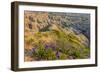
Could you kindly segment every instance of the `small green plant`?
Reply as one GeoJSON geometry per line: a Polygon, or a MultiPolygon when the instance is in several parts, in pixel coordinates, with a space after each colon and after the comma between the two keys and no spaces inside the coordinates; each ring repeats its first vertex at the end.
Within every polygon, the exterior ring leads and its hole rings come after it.
{"type": "Polygon", "coordinates": [[[61,54],[59,59],[60,59],[62,60],[67,59],[67,55],[63,53],[61,54]]]}

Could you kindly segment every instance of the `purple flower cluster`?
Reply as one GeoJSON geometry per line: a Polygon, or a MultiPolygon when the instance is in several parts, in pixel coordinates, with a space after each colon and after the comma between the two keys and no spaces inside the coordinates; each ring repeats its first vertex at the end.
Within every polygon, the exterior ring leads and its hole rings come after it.
{"type": "Polygon", "coordinates": [[[56,50],[56,46],[51,44],[50,46],[50,44],[46,44],[45,46],[45,50],[46,49],[52,48],[52,50],[56,50]]]}
{"type": "Polygon", "coordinates": [[[45,45],[45,49],[47,49],[51,47],[49,45],[45,45]]]}
{"type": "Polygon", "coordinates": [[[56,55],[57,59],[59,59],[60,55],[58,51],[57,50],[56,55]]]}
{"type": "Polygon", "coordinates": [[[32,48],[32,52],[35,53],[36,52],[36,48],[32,48]]]}

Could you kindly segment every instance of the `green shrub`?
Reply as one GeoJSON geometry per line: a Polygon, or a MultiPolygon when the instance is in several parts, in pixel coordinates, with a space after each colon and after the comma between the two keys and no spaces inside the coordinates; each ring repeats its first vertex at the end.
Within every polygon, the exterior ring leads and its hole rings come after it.
{"type": "Polygon", "coordinates": [[[66,59],[67,59],[67,55],[62,53],[63,54],[61,54],[59,59],[63,60],[66,59]]]}

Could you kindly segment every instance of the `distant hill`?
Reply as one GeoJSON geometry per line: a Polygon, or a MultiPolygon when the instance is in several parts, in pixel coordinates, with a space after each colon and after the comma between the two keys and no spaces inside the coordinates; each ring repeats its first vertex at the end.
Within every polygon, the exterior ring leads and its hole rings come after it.
{"type": "Polygon", "coordinates": [[[88,14],[84,14],[80,13],[82,14],[78,13],[61,13],[53,12],[55,13],[50,12],[46,13],[48,12],[33,12],[35,13],[31,12],[25,12],[27,13],[26,17],[30,18],[29,19],[28,21],[27,18],[25,24],[28,25],[30,24],[30,27],[31,25],[34,31],[38,31],[46,28],[46,29],[53,24],[55,24],[55,23],[63,28],[70,27],[71,27],[79,32],[84,34],[89,40],[90,38],[90,15],[88,14]]]}

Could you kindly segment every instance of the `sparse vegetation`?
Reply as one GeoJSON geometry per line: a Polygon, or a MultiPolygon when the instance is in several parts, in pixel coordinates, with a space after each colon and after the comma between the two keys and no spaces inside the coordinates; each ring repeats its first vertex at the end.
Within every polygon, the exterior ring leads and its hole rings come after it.
{"type": "MultiPolygon", "coordinates": [[[[69,17],[70,18],[70,20],[69,19],[68,20],[66,19],[67,18],[67,15],[64,15],[62,14],[62,15],[57,14],[56,12],[54,15],[53,13],[46,13],[46,12],[31,12],[31,14],[33,14],[33,15],[31,15],[31,17],[30,17],[29,13],[30,14],[29,12],[27,12],[25,13],[25,16],[27,16],[27,18],[24,19],[28,19],[28,16],[31,23],[32,22],[32,24],[30,28],[30,25],[29,25],[29,30],[27,26],[27,24],[25,24],[25,37],[24,38],[25,38],[25,58],[27,57],[31,57],[31,59],[30,58],[28,59],[27,60],[25,59],[25,61],[34,61],[35,60],[39,61],[39,60],[65,60],[65,59],[85,59],[90,57],[90,48],[89,45],[86,45],[89,44],[89,39],[85,36],[86,35],[80,32],[79,34],[76,34],[76,33],[78,30],[73,28],[72,25],[70,26],[70,24],[75,22],[76,23],[76,21],[78,22],[81,22],[81,20],[79,21],[78,20],[75,20],[75,18],[72,17],[69,17]],[[34,18],[34,20],[37,19],[38,20],[33,22],[33,18],[34,18]],[[69,28],[72,27],[73,29],[69,28]],[[74,31],[74,30],[77,30],[77,31],[74,31]],[[41,18],[39,19],[39,17],[41,18]],[[50,20],[50,21],[47,20],[50,20]],[[52,21],[52,22],[49,22],[52,21]],[[40,13],[38,14],[38,13],[40,13]],[[58,20],[60,20],[58,21],[58,20]],[[38,27],[37,26],[38,25],[38,27]],[[38,18],[38,19],[37,18],[38,18]],[[43,19],[43,20],[42,20],[43,19]],[[71,19],[72,19],[72,20],[71,19]],[[63,20],[63,21],[62,21],[63,20]],[[67,23],[68,22],[68,23],[67,23]],[[40,26],[39,26],[40,25],[40,26]],[[27,29],[26,29],[27,28],[27,29]],[[31,29],[30,29],[31,28],[31,29]],[[74,30],[73,30],[74,29],[74,30]],[[27,31],[26,31],[27,30],[27,31]]],[[[85,22],[85,18],[88,20],[89,20],[88,17],[87,18],[86,17],[84,18],[84,16],[83,17],[79,17],[77,14],[78,18],[80,18],[80,19],[84,19],[84,21],[82,20],[82,22],[85,22]]],[[[81,14],[80,14],[81,15],[81,14]]],[[[83,14],[84,15],[84,14],[83,14]]],[[[74,16],[75,17],[75,16],[74,16]]]]}

